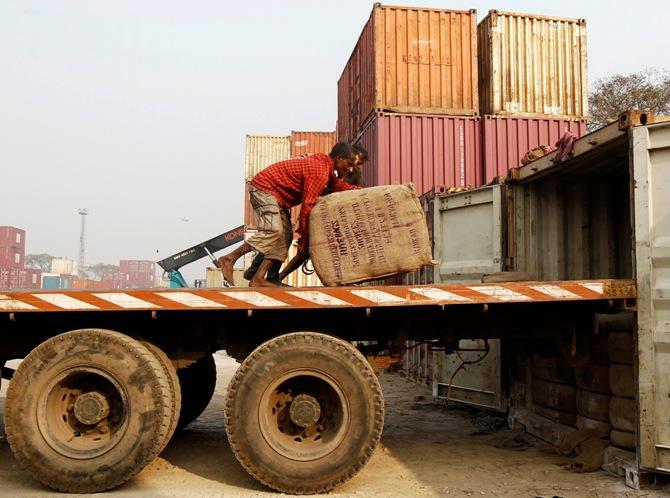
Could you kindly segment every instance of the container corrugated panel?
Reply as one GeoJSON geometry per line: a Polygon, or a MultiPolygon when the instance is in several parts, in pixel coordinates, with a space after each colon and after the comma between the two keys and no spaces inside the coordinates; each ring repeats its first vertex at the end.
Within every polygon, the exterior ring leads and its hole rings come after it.
{"type": "Polygon", "coordinates": [[[582,19],[570,19],[493,11],[478,26],[480,110],[484,114],[542,115],[567,119],[585,119],[588,114],[588,101],[586,21],[582,19]]]}
{"type": "Polygon", "coordinates": [[[246,135],[245,150],[245,180],[250,181],[254,175],[261,171],[270,165],[290,158],[290,136],[252,135],[246,135]]]}
{"type": "Polygon", "coordinates": [[[463,11],[409,7],[385,6],[376,3],[338,82],[338,139],[349,141],[353,139],[374,110],[391,110],[396,112],[465,115],[476,115],[478,111],[476,10],[463,11]]]}
{"type": "Polygon", "coordinates": [[[421,195],[436,186],[461,187],[473,187],[481,185],[483,178],[480,137],[481,131],[481,119],[449,116],[377,113],[355,142],[368,150],[369,158],[363,168],[363,179],[366,186],[413,183],[417,194],[421,195]]]}
{"type": "Polygon", "coordinates": [[[39,289],[41,286],[41,270],[29,268],[28,269],[8,267],[0,267],[0,289],[39,289]]]}
{"type": "Polygon", "coordinates": [[[18,247],[24,250],[25,246],[25,231],[11,226],[2,226],[0,229],[0,248],[5,247],[18,247]]]}
{"type": "Polygon", "coordinates": [[[291,136],[247,135],[245,146],[245,175],[244,198],[244,226],[252,229],[256,227],[256,223],[252,208],[249,200],[248,187],[248,182],[259,172],[274,163],[290,159],[291,143],[291,136]]]}
{"type": "Polygon", "coordinates": [[[566,120],[546,118],[516,117],[506,117],[486,115],[482,117],[482,136],[484,175],[484,184],[489,182],[498,176],[506,176],[510,169],[521,165],[521,159],[525,153],[536,147],[545,145],[555,149],[555,145],[559,138],[567,131],[571,132],[580,137],[586,133],[586,122],[582,120],[566,120]]]}
{"type": "Polygon", "coordinates": [[[294,158],[317,153],[329,154],[336,141],[335,132],[311,131],[292,131],[290,137],[290,156],[294,158]]]}
{"type": "Polygon", "coordinates": [[[9,246],[11,247],[0,247],[0,266],[5,267],[19,268],[19,269],[24,267],[24,252],[20,248],[9,246]]]}

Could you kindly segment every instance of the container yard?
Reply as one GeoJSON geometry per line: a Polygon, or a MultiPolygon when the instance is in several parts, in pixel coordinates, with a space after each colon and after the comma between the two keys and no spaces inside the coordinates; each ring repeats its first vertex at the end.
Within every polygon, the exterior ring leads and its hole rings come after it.
{"type": "MultiPolygon", "coordinates": [[[[80,208],[80,258],[28,253],[32,230],[0,225],[0,338],[0,443],[0,495],[31,496],[36,492],[249,496],[312,495],[392,497],[419,496],[663,497],[670,489],[670,413],[667,302],[670,118],[648,109],[621,109],[605,127],[589,126],[587,19],[533,13],[374,5],[366,16],[350,16],[356,28],[340,59],[331,63],[332,127],[315,128],[297,121],[300,107],[318,107],[299,100],[287,111],[280,102],[224,119],[254,128],[239,130],[241,160],[227,162],[225,145],[217,168],[239,172],[239,184],[226,181],[211,212],[189,212],[175,181],[165,188],[162,229],[178,237],[190,231],[189,220],[207,215],[221,235],[195,244],[189,239],[168,258],[152,247],[114,265],[85,263],[84,240],[87,209],[80,208]],[[253,212],[248,188],[253,177],[271,165],[292,160],[263,199],[253,212]],[[266,253],[265,265],[289,245],[283,269],[299,259],[304,263],[286,277],[257,281],[250,270],[266,253]],[[297,232],[302,198],[292,195],[297,183],[318,198],[309,218],[309,244],[297,232]],[[219,225],[231,191],[244,190],[234,228],[219,225]],[[197,261],[209,265],[194,281],[183,277],[181,268],[197,261]],[[363,188],[342,191],[350,179],[360,166],[363,188]],[[276,230],[289,205],[292,229],[276,230]],[[338,142],[347,142],[344,153],[325,158],[338,142]],[[362,167],[356,161],[356,146],[368,155],[362,167]],[[228,264],[229,253],[245,254],[228,264]]],[[[268,44],[249,79],[239,78],[253,99],[263,100],[263,88],[282,84],[259,76],[264,68],[284,64],[288,55],[268,44]]],[[[331,59],[314,37],[289,57],[304,57],[304,72],[289,69],[281,75],[305,94],[313,76],[309,54],[331,59]]],[[[324,40],[330,27],[327,16],[318,20],[324,40]]],[[[186,161],[196,171],[197,153],[186,161]]]]}

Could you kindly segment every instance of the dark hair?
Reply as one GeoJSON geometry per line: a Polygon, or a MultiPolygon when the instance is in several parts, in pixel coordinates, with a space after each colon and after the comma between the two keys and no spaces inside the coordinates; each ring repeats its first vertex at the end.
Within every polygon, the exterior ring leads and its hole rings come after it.
{"type": "Polygon", "coordinates": [[[346,142],[337,142],[333,147],[329,155],[331,158],[335,159],[339,157],[347,159],[353,159],[356,154],[352,145],[346,142]]]}
{"type": "Polygon", "coordinates": [[[357,144],[353,144],[352,147],[354,151],[355,155],[361,156],[360,157],[363,162],[365,162],[368,160],[368,153],[366,149],[365,149],[361,146],[357,144]]]}

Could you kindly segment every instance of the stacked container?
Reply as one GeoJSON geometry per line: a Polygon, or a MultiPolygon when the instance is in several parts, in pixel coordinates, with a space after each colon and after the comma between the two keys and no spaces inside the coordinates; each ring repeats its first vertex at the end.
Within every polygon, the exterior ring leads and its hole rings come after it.
{"type": "Polygon", "coordinates": [[[478,49],[478,63],[480,108],[483,116],[484,181],[488,182],[497,176],[506,176],[508,170],[521,164],[521,158],[527,151],[542,145],[553,147],[564,132],[569,131],[579,136],[586,132],[585,120],[588,114],[588,96],[586,34],[586,22],[581,19],[571,19],[503,12],[492,10],[477,27],[478,49]]]}
{"type": "Polygon", "coordinates": [[[338,81],[338,140],[355,142],[368,150],[370,159],[363,169],[365,185],[369,186],[398,183],[414,183],[418,195],[438,184],[475,187],[481,182],[481,158],[479,110],[477,76],[476,12],[412,7],[393,7],[376,4],[338,81]]]}
{"type": "Polygon", "coordinates": [[[310,131],[292,131],[290,137],[290,158],[296,158],[317,153],[329,154],[336,141],[336,132],[310,131]]]}
{"type": "Polygon", "coordinates": [[[248,184],[255,175],[270,165],[290,158],[291,142],[291,136],[255,135],[247,135],[245,141],[245,176],[244,199],[244,224],[246,229],[256,229],[256,223],[252,208],[250,203],[248,189],[248,184]]]}
{"type": "Polygon", "coordinates": [[[23,269],[25,256],[25,231],[11,226],[4,226],[0,228],[0,268],[8,268],[23,269]]]}
{"type": "Polygon", "coordinates": [[[20,268],[0,267],[0,289],[39,289],[41,285],[41,270],[29,268],[20,268]]]}
{"type": "Polygon", "coordinates": [[[155,264],[153,261],[143,260],[120,260],[120,273],[125,274],[125,283],[123,284],[123,288],[147,288],[154,287],[155,273],[155,264]]]}

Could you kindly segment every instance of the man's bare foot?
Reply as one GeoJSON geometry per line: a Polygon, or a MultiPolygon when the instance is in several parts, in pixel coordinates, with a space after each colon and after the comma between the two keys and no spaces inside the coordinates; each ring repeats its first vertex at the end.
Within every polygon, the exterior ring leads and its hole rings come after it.
{"type": "Polygon", "coordinates": [[[233,270],[234,261],[227,256],[223,256],[218,259],[218,263],[223,275],[224,279],[232,286],[234,285],[233,270]]]}
{"type": "Polygon", "coordinates": [[[263,278],[259,278],[253,277],[249,282],[249,287],[279,287],[283,285],[279,283],[267,280],[263,278]]]}

